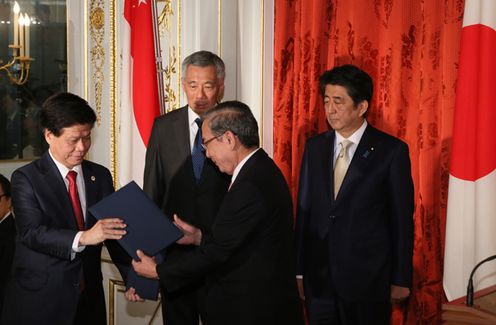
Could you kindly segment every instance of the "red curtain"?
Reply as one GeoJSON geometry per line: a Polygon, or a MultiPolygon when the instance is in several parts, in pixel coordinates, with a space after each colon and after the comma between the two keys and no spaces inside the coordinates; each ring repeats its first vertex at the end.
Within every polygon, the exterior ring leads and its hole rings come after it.
{"type": "Polygon", "coordinates": [[[440,324],[441,303],[444,298],[442,287],[442,267],[450,144],[451,140],[460,35],[464,0],[358,0],[350,1],[328,0],[275,0],[274,143],[274,158],[284,174],[296,199],[300,162],[306,138],[328,129],[318,86],[318,77],[324,71],[336,65],[352,63],[367,71],[374,80],[374,95],[368,119],[371,124],[409,143],[415,189],[415,231],[413,292],[407,306],[393,311],[393,324],[440,324]]]}

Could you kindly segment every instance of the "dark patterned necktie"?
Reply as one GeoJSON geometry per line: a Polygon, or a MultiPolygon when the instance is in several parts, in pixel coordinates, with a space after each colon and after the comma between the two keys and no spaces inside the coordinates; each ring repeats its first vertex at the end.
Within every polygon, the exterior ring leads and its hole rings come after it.
{"type": "Polygon", "coordinates": [[[192,152],[192,156],[193,170],[196,181],[197,184],[200,180],[202,171],[205,160],[205,153],[202,147],[202,136],[201,129],[202,121],[199,117],[194,121],[198,126],[198,131],[196,135],[192,152]]]}

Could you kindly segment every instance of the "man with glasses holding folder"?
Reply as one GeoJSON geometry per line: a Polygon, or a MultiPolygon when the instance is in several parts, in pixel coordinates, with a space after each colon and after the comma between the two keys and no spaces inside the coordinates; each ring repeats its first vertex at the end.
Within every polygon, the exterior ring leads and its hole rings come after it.
{"type": "MultiPolygon", "coordinates": [[[[200,279],[206,278],[206,300],[204,324],[209,325],[235,324],[240,325],[303,324],[302,311],[296,289],[293,232],[293,215],[291,198],[288,187],[281,172],[269,156],[260,148],[257,122],[247,105],[235,101],[220,104],[206,114],[202,128],[203,144],[208,155],[221,171],[233,176],[231,185],[220,207],[210,231],[204,231],[187,223],[175,216],[176,223],[185,235],[177,242],[193,248],[179,260],[167,260],[158,265],[141,251],[137,252],[140,261],[133,261],[133,266],[138,274],[151,278],[158,278],[166,296],[172,295],[200,279]]],[[[128,295],[131,300],[139,298],[128,295]]]]}

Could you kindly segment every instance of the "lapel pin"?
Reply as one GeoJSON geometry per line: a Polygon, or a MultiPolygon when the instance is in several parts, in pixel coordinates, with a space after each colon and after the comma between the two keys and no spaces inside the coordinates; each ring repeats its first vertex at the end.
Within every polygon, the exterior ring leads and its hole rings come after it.
{"type": "Polygon", "coordinates": [[[374,151],[374,147],[372,147],[368,150],[366,150],[362,156],[364,158],[368,158],[368,156],[372,153],[370,152],[374,151]]]}
{"type": "Polygon", "coordinates": [[[96,177],[95,176],[91,176],[91,179],[93,182],[96,181],[96,177]]]}

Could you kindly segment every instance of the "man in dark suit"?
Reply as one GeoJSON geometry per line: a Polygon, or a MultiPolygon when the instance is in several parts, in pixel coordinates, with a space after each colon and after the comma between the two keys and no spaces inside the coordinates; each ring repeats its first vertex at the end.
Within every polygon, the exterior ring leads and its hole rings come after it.
{"type": "Polygon", "coordinates": [[[380,131],[368,124],[365,117],[371,101],[373,88],[372,80],[368,74],[352,65],[344,65],[325,72],[320,78],[327,121],[333,129],[308,140],[306,144],[302,162],[297,207],[296,235],[298,252],[297,257],[298,277],[302,277],[304,292],[300,289],[300,295],[306,302],[310,324],[389,324],[391,307],[391,302],[398,302],[409,296],[412,274],[413,220],[413,187],[407,143],[380,131]]]}
{"type": "Polygon", "coordinates": [[[91,144],[91,131],[97,116],[84,99],[69,93],[61,93],[51,97],[42,105],[41,122],[49,149],[42,157],[16,170],[12,176],[12,197],[17,229],[16,246],[11,276],[7,287],[3,312],[3,324],[106,324],[105,304],[100,263],[102,244],[105,240],[112,258],[121,271],[123,278],[127,274],[124,265],[130,262],[129,256],[112,239],[120,239],[125,233],[125,225],[120,219],[112,218],[98,221],[85,209],[113,192],[113,183],[109,171],[100,165],[84,160],[91,144]]]}
{"type": "Polygon", "coordinates": [[[220,208],[210,231],[204,231],[188,224],[176,217],[176,222],[186,235],[178,243],[198,246],[180,260],[168,261],[156,266],[154,260],[138,252],[142,262],[133,261],[133,266],[138,274],[148,277],[158,278],[166,294],[171,294],[206,276],[207,300],[204,325],[241,324],[303,324],[302,309],[297,296],[296,282],[294,278],[293,223],[292,203],[288,187],[278,167],[259,146],[258,125],[248,106],[239,102],[233,101],[220,104],[206,114],[202,129],[203,143],[207,154],[223,172],[232,175],[232,182],[220,208]]]}
{"type": "MultiPolygon", "coordinates": [[[[186,57],[182,65],[182,85],[188,101],[188,105],[157,118],[153,126],[147,150],[144,177],[144,190],[157,205],[168,215],[178,214],[188,222],[205,231],[209,231],[220,204],[229,184],[229,176],[220,172],[210,159],[205,159],[201,144],[198,120],[222,98],[224,89],[225,66],[222,60],[215,54],[205,51],[198,51],[186,57]],[[197,157],[194,172],[193,156],[197,157]]],[[[163,319],[166,324],[198,325],[204,299],[202,290],[203,282],[201,278],[196,282],[173,295],[162,295],[162,305],[163,319]]],[[[167,249],[166,260],[181,259],[192,247],[176,245],[167,249]]]]}
{"type": "Polygon", "coordinates": [[[11,210],[11,185],[9,180],[0,173],[0,320],[6,283],[11,269],[14,251],[15,249],[15,238],[16,232],[14,219],[11,210]]]}

